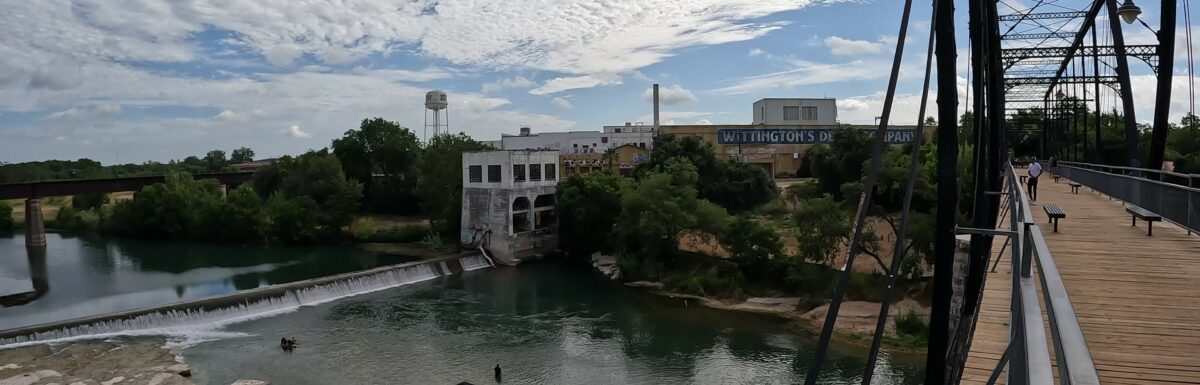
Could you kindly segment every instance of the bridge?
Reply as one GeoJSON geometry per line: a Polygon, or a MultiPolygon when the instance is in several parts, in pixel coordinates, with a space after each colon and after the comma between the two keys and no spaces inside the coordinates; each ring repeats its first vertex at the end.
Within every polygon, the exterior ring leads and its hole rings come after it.
{"type": "Polygon", "coordinates": [[[1058,167],[1059,181],[1040,184],[1037,205],[1031,204],[1016,175],[1026,175],[1026,170],[1018,169],[1005,182],[1009,202],[997,229],[1009,232],[1007,242],[994,244],[992,268],[987,273],[979,314],[962,380],[968,384],[1010,383],[1049,384],[1056,378],[1063,384],[1200,384],[1200,278],[1200,266],[1194,262],[1200,254],[1200,189],[1145,177],[1161,173],[1181,181],[1200,181],[1200,175],[1184,175],[1148,170],[1065,162],[1058,167]],[[1126,207],[1141,207],[1160,214],[1166,223],[1158,223],[1151,234],[1147,222],[1135,220],[1126,207]],[[1055,232],[1044,207],[1056,204],[1066,214],[1055,232]]]}
{"type": "MultiPolygon", "coordinates": [[[[1133,0],[934,0],[918,123],[923,125],[931,88],[936,86],[936,143],[936,148],[937,182],[931,312],[924,384],[1200,384],[1200,267],[1194,262],[1200,255],[1200,176],[1171,173],[1165,160],[1176,60],[1177,7],[1183,2],[1184,18],[1190,20],[1188,1],[1156,0],[1157,29],[1149,24],[1133,0]],[[1044,175],[1035,203],[1025,190],[1027,170],[1013,160],[1031,156],[1059,159],[1056,176],[1044,175]],[[1151,117],[1137,119],[1130,72],[1134,66],[1155,79],[1151,117]],[[969,106],[960,106],[957,33],[963,19],[969,39],[969,106]],[[1150,28],[1157,44],[1126,44],[1124,36],[1150,28]],[[965,251],[958,248],[958,236],[969,237],[965,251]],[[959,134],[960,116],[971,130],[959,134]],[[1149,131],[1138,129],[1141,121],[1151,122],[1149,131]]],[[[880,168],[882,141],[875,141],[845,259],[850,267],[862,246],[860,241],[880,168]]],[[[844,267],[833,294],[805,385],[816,385],[851,273],[844,267]]],[[[884,299],[861,384],[869,385],[887,323],[888,309],[904,247],[896,247],[890,266],[879,266],[889,280],[881,289],[884,299]]],[[[891,72],[876,137],[888,130],[913,2],[904,0],[891,72]]],[[[923,160],[913,155],[895,244],[904,245],[914,181],[923,160]]],[[[1195,86],[1190,82],[1186,111],[1195,115],[1195,86]]],[[[1191,38],[1184,54],[1191,64],[1191,38]]],[[[1181,28],[1192,37],[1190,21],[1181,28]]]]}
{"type": "MultiPolygon", "coordinates": [[[[44,222],[41,208],[40,197],[63,196],[85,193],[108,193],[132,191],[139,191],[149,185],[165,183],[166,176],[141,176],[137,177],[41,181],[7,184],[0,184],[0,200],[25,199],[25,241],[27,247],[42,247],[46,246],[44,222]]],[[[252,181],[253,172],[225,172],[223,173],[208,173],[192,175],[196,179],[215,179],[223,186],[235,186],[252,181]]]]}

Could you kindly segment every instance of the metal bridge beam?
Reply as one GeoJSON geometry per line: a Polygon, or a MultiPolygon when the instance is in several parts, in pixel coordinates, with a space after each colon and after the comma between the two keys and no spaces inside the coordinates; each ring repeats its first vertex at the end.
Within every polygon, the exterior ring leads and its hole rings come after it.
{"type": "Polygon", "coordinates": [[[1169,112],[1172,84],[1176,25],[1177,21],[1176,12],[1177,5],[1175,0],[1163,0],[1160,13],[1161,18],[1159,30],[1156,34],[1159,41],[1159,69],[1157,75],[1157,89],[1151,138],[1151,146],[1147,168],[1156,169],[1162,169],[1167,136],[1169,128],[1169,112]]]}
{"type": "MultiPolygon", "coordinates": [[[[1096,0],[1086,14],[1084,21],[1075,37],[1075,39],[1070,47],[1066,49],[1065,54],[1056,72],[1055,77],[1061,76],[1066,69],[1071,59],[1075,55],[1075,51],[1081,48],[1084,38],[1088,32],[1095,24],[1096,17],[1099,13],[1100,9],[1103,5],[1103,1],[1096,0]]],[[[1049,99],[1051,93],[1055,85],[1052,83],[1046,93],[1044,98],[1049,99]]],[[[1124,49],[1121,49],[1122,55],[1124,55],[1124,49]]],[[[1116,17],[1112,15],[1110,11],[1110,17],[1116,17]]]]}
{"type": "Polygon", "coordinates": [[[1087,12],[1048,12],[1046,13],[1024,13],[1001,15],[998,18],[999,21],[1014,21],[1031,20],[1054,19],[1073,19],[1087,16],[1087,12]]]}

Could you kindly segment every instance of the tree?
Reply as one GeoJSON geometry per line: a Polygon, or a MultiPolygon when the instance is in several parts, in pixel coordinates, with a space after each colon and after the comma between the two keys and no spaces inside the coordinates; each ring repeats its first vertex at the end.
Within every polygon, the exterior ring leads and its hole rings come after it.
{"type": "Polygon", "coordinates": [[[393,122],[378,118],[362,120],[359,128],[347,131],[342,137],[333,141],[332,150],[342,164],[343,169],[347,176],[363,183],[366,189],[367,201],[373,210],[403,214],[415,212],[419,207],[415,192],[418,179],[415,170],[421,154],[420,143],[413,132],[393,122]],[[381,174],[383,178],[376,178],[373,174],[381,174]]]}
{"type": "Polygon", "coordinates": [[[418,180],[417,193],[434,229],[442,233],[443,237],[451,237],[459,232],[461,227],[462,165],[462,153],[472,151],[481,151],[489,147],[462,133],[453,135],[438,135],[433,137],[426,147],[418,168],[418,180]]]}
{"type": "Polygon", "coordinates": [[[767,274],[769,265],[773,259],[783,257],[783,245],[776,232],[747,217],[738,217],[720,236],[720,240],[730,255],[731,259],[739,265],[748,277],[763,277],[767,274]]]}
{"type": "Polygon", "coordinates": [[[614,228],[614,235],[618,248],[619,261],[622,265],[622,270],[633,277],[652,278],[661,278],[663,273],[676,267],[679,237],[685,231],[705,237],[723,233],[728,217],[725,209],[699,197],[695,186],[699,177],[693,164],[684,158],[665,160],[660,170],[646,175],[634,190],[623,196],[621,213],[614,228]]]}
{"type": "Polygon", "coordinates": [[[317,226],[316,217],[310,213],[317,209],[317,204],[309,197],[287,198],[281,193],[275,193],[267,200],[264,210],[266,219],[263,229],[264,235],[271,241],[288,244],[301,244],[311,242],[317,238],[316,231],[317,226]]]}
{"type": "Polygon", "coordinates": [[[806,260],[825,263],[831,262],[833,254],[838,248],[843,238],[851,231],[850,217],[828,193],[820,197],[803,200],[793,216],[797,226],[798,255],[806,260]]]}
{"type": "Polygon", "coordinates": [[[362,120],[359,128],[347,131],[342,138],[334,140],[331,147],[334,153],[342,163],[346,174],[361,181],[368,181],[373,173],[377,172],[386,175],[408,173],[416,163],[420,154],[420,144],[414,133],[396,123],[379,118],[362,120]]]}
{"type": "Polygon", "coordinates": [[[12,207],[5,202],[0,202],[0,234],[8,234],[15,230],[15,224],[12,215],[12,207]]]}
{"type": "Polygon", "coordinates": [[[205,167],[208,172],[214,172],[221,171],[228,163],[225,152],[221,150],[213,150],[208,152],[204,158],[205,167]]]}
{"type": "Polygon", "coordinates": [[[247,147],[241,147],[232,151],[230,158],[230,162],[234,164],[246,163],[254,161],[255,152],[251,149],[247,147]]]}
{"type": "Polygon", "coordinates": [[[87,210],[98,209],[108,202],[108,197],[106,193],[83,193],[79,194],[75,194],[72,198],[72,207],[77,210],[87,210]]]}
{"type": "Polygon", "coordinates": [[[316,222],[322,231],[322,235],[333,235],[340,232],[352,221],[362,199],[362,186],[359,182],[348,179],[344,173],[338,159],[325,150],[308,152],[283,165],[285,169],[280,190],[287,198],[309,198],[317,208],[316,222]]]}
{"type": "Polygon", "coordinates": [[[651,172],[662,172],[667,162],[673,159],[682,159],[692,164],[695,168],[698,176],[696,187],[701,197],[732,211],[744,211],[766,203],[778,195],[778,188],[764,169],[748,164],[717,159],[711,144],[693,136],[677,137],[666,133],[655,138],[654,149],[649,161],[639,164],[634,171],[635,175],[643,176],[651,172]]]}
{"type": "Polygon", "coordinates": [[[595,252],[609,253],[615,249],[610,241],[610,235],[621,211],[622,198],[632,187],[632,180],[612,172],[594,172],[585,174],[573,174],[558,185],[556,213],[559,219],[559,237],[561,247],[570,255],[585,257],[595,252]]]}
{"type": "Polygon", "coordinates": [[[866,130],[862,130],[844,127],[833,130],[833,140],[828,146],[820,145],[815,146],[808,151],[812,153],[812,173],[817,180],[820,192],[830,194],[835,198],[839,200],[843,199],[841,186],[848,182],[858,182],[864,175],[864,163],[870,159],[873,145],[873,140],[866,130]]]}

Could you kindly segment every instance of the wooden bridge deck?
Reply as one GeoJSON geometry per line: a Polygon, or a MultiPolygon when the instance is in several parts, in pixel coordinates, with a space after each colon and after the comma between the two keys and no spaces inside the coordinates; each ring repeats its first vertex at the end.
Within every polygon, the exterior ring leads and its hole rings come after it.
{"type": "MultiPolygon", "coordinates": [[[[1083,187],[1077,195],[1071,193],[1065,177],[1057,185],[1048,175],[1042,178],[1037,205],[1030,208],[1041,221],[1042,230],[1074,307],[1102,383],[1107,384],[1200,384],[1200,238],[1168,223],[1156,223],[1153,236],[1148,238],[1144,220],[1133,228],[1122,204],[1083,187]],[[1069,217],[1060,220],[1059,233],[1053,233],[1042,208],[1043,203],[1059,204],[1069,217]]],[[[963,378],[965,384],[985,384],[1007,344],[1011,278],[1009,253],[1006,249],[996,272],[988,274],[980,315],[963,378]]],[[[997,241],[993,253],[994,257],[1004,242],[997,241]]]]}

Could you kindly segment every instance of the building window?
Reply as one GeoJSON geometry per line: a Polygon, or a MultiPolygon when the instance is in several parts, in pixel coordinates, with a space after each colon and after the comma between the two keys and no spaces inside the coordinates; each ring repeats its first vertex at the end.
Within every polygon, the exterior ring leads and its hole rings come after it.
{"type": "Polygon", "coordinates": [[[500,165],[489,165],[487,170],[488,176],[488,182],[492,183],[496,183],[501,182],[501,178],[502,168],[500,165]]]}
{"type": "Polygon", "coordinates": [[[481,165],[470,165],[469,168],[469,183],[482,183],[482,174],[483,170],[481,165]]]}
{"type": "Polygon", "coordinates": [[[551,181],[556,179],[556,164],[551,163],[544,165],[545,175],[545,180],[551,181]]]}
{"type": "Polygon", "coordinates": [[[602,143],[608,143],[609,141],[608,142],[608,137],[602,137],[601,140],[602,143]]]}
{"type": "Polygon", "coordinates": [[[525,181],[525,165],[513,165],[513,180],[517,182],[521,182],[525,181]]]}
{"type": "Polygon", "coordinates": [[[818,111],[817,107],[802,107],[802,120],[818,120],[818,111]]]}
{"type": "Polygon", "coordinates": [[[800,120],[800,107],[796,106],[783,106],[783,120],[787,121],[792,120],[800,120]]]}
{"type": "Polygon", "coordinates": [[[512,204],[512,231],[514,234],[519,233],[530,231],[530,222],[529,218],[530,204],[529,200],[525,197],[517,197],[512,204]]]}
{"type": "Polygon", "coordinates": [[[541,181],[541,164],[530,164],[529,167],[529,179],[532,181],[541,181]]]}
{"type": "Polygon", "coordinates": [[[614,129],[614,132],[617,133],[621,133],[621,128],[618,128],[614,129]]]}

